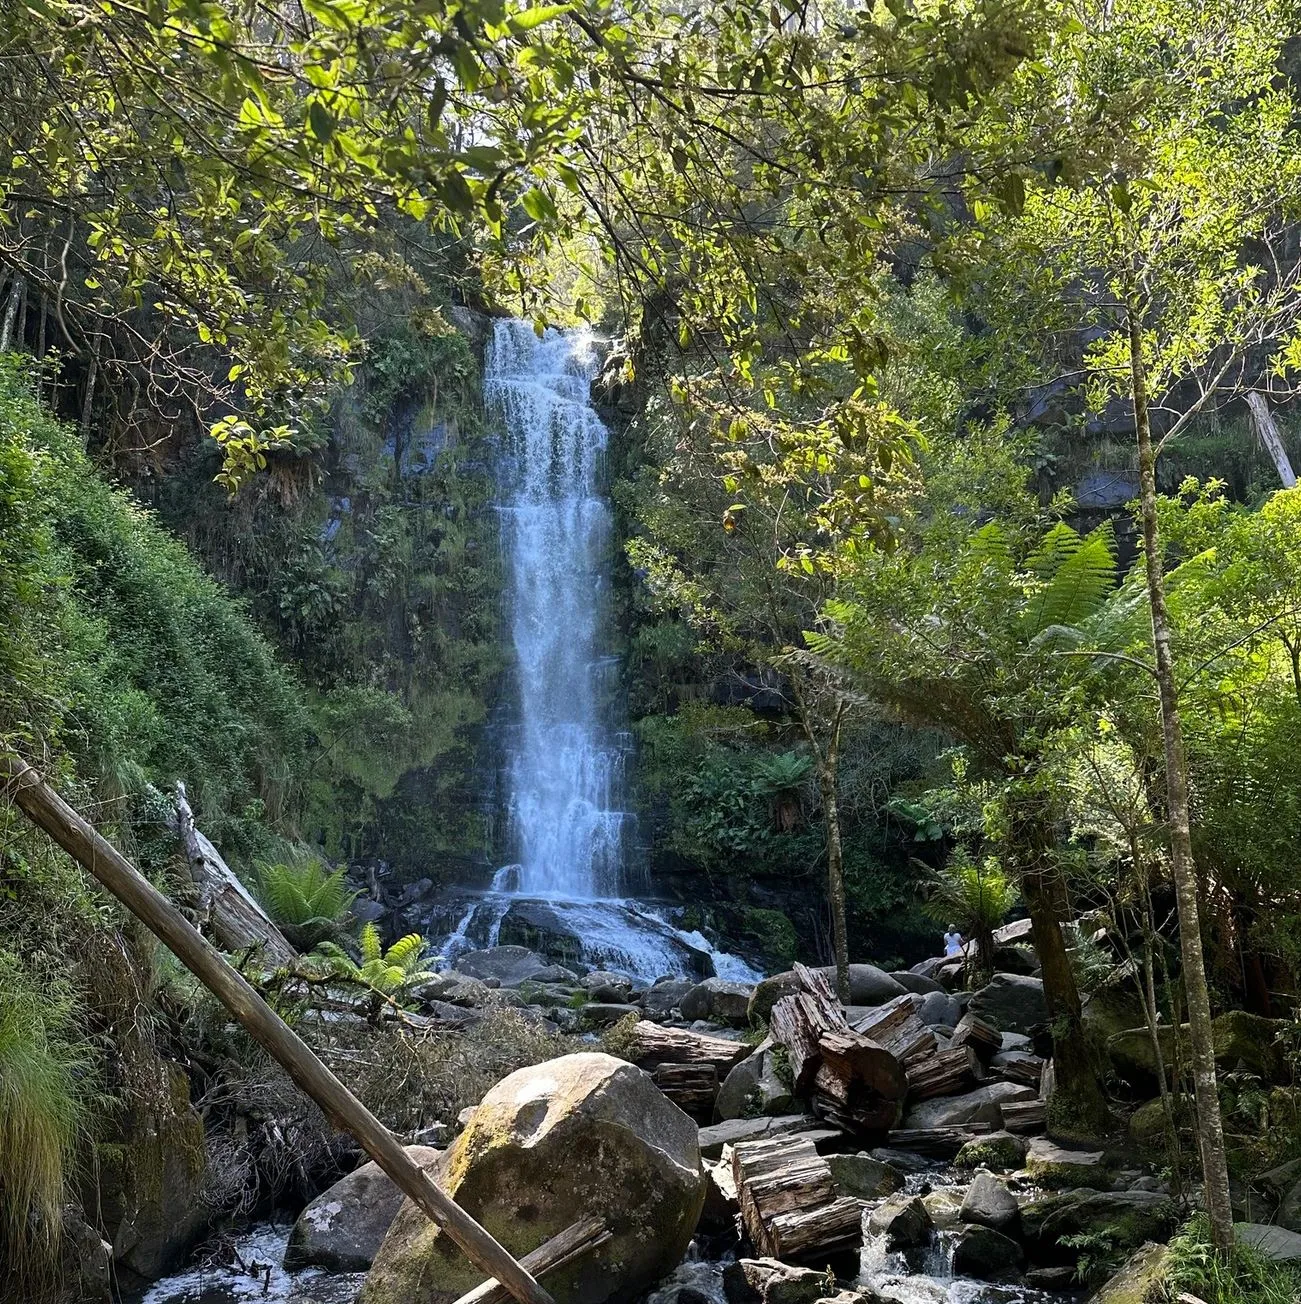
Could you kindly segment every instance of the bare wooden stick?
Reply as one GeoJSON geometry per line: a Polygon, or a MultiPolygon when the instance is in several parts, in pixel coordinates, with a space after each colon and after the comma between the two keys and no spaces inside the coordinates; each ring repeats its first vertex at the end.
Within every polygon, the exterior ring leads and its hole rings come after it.
{"type": "MultiPolygon", "coordinates": [[[[608,1241],[614,1235],[600,1217],[588,1216],[565,1229],[523,1258],[519,1263],[535,1276],[539,1277],[565,1266],[608,1241]]],[[[506,1304],[510,1295],[499,1282],[492,1280],[482,1284],[459,1298],[453,1304],[506,1304]]]]}
{"type": "Polygon", "coordinates": [[[555,1304],[530,1273],[481,1226],[436,1185],[399,1142],[329,1070],[244,979],[156,888],[48,785],[30,765],[11,752],[0,750],[0,786],[31,821],[43,829],[167,946],[322,1109],[335,1125],[348,1131],[391,1178],[454,1241],[477,1267],[503,1284],[523,1304],[555,1304]]]}

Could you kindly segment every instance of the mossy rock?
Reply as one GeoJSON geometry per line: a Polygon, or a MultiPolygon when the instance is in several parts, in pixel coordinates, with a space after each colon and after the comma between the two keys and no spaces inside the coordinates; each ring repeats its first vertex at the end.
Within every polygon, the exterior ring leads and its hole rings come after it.
{"type": "Polygon", "coordinates": [[[1086,1189],[1077,1189],[1045,1197],[1022,1207],[1022,1227],[1027,1248],[1037,1262],[1066,1263],[1078,1257],[1077,1251],[1061,1243],[1063,1238],[1081,1236],[1107,1236],[1118,1250],[1135,1250],[1148,1241],[1164,1241],[1173,1230],[1177,1219],[1175,1206],[1169,1198],[1155,1192],[1138,1191],[1108,1192],[1086,1189]]]}
{"type": "Polygon", "coordinates": [[[1026,1170],[1037,1186],[1047,1190],[1063,1190],[1081,1188],[1109,1190],[1114,1182],[1103,1151],[1080,1151],[1063,1148],[1044,1138],[1036,1138],[1030,1142],[1026,1163],[1026,1170]]]}
{"type": "Polygon", "coordinates": [[[967,1141],[957,1153],[954,1162],[956,1167],[970,1169],[984,1167],[994,1171],[1008,1171],[1021,1168],[1026,1159],[1028,1144],[1025,1138],[1008,1132],[996,1132],[967,1141]]]}
{"type": "MultiPolygon", "coordinates": [[[[1269,1082],[1277,1082],[1283,1074],[1284,1064],[1275,1039],[1281,1022],[1234,1009],[1218,1016],[1212,1021],[1216,1064],[1223,1069],[1243,1069],[1269,1082]]],[[[1119,1076],[1133,1082],[1155,1081],[1157,1077],[1156,1053],[1147,1027],[1136,1027],[1114,1034],[1107,1040],[1107,1051],[1119,1076]]],[[[1161,1051],[1167,1072],[1174,1059],[1174,1029],[1167,1024],[1159,1030],[1161,1051]]],[[[1179,1032],[1185,1049],[1189,1047],[1190,1027],[1184,1023],[1179,1032]]]]}
{"type": "Polygon", "coordinates": [[[1086,1304],[1151,1304],[1159,1298],[1164,1279],[1169,1247],[1158,1243],[1148,1243],[1135,1252],[1117,1272],[1088,1300],[1086,1304]]]}
{"type": "MultiPolygon", "coordinates": [[[[599,1213],[613,1233],[608,1243],[547,1277],[546,1289],[565,1304],[594,1304],[635,1298],[675,1267],[687,1249],[703,1207],[706,1189],[694,1123],[659,1092],[647,1073],[602,1053],[566,1056],[510,1074],[486,1095],[433,1174],[439,1185],[519,1259],[584,1216],[599,1213]]],[[[360,1304],[448,1304],[482,1282],[483,1276],[410,1199],[400,1209],[365,1281],[360,1304]]]]}

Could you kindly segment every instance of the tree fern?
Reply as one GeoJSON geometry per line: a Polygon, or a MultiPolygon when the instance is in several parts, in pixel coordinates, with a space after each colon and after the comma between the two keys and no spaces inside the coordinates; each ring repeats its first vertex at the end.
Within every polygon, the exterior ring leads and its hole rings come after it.
{"type": "Polygon", "coordinates": [[[392,996],[434,975],[432,970],[422,967],[428,956],[428,940],[416,933],[405,935],[385,951],[377,927],[371,922],[362,927],[358,941],[361,958],[360,964],[337,942],[324,941],[317,950],[329,961],[331,970],[337,977],[364,986],[381,995],[392,996]]]}
{"type": "Polygon", "coordinates": [[[1058,523],[1048,533],[1037,550],[1028,560],[1028,569],[1039,577],[1040,585],[1030,596],[1024,614],[1025,635],[1032,639],[1051,626],[1078,627],[1101,609],[1115,588],[1116,566],[1113,535],[1109,524],[1084,537],[1063,523],[1058,523]]]}
{"type": "Polygon", "coordinates": [[[346,886],[343,868],[329,873],[319,860],[309,860],[297,863],[264,864],[258,867],[256,892],[267,912],[294,945],[303,950],[310,950],[320,942],[341,932],[357,894],[346,886]]]}

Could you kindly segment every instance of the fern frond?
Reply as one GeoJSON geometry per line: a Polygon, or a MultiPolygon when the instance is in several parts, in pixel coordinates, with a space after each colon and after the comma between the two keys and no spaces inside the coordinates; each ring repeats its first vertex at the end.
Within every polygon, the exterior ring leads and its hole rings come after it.
{"type": "Polygon", "coordinates": [[[1048,537],[1030,564],[1044,579],[1042,586],[1031,598],[1025,613],[1025,633],[1032,639],[1051,625],[1077,627],[1097,613],[1114,590],[1116,570],[1113,539],[1109,527],[1101,527],[1082,540],[1070,527],[1060,524],[1048,533],[1056,538],[1050,543],[1048,537]]]}
{"type": "Polygon", "coordinates": [[[383,955],[383,950],[381,938],[378,928],[373,922],[369,922],[362,926],[359,936],[359,944],[362,956],[363,966],[380,960],[383,955]]]}
{"type": "Polygon", "coordinates": [[[411,972],[421,963],[428,946],[427,939],[415,932],[401,938],[390,947],[384,957],[388,964],[398,966],[403,973],[411,972]]]}

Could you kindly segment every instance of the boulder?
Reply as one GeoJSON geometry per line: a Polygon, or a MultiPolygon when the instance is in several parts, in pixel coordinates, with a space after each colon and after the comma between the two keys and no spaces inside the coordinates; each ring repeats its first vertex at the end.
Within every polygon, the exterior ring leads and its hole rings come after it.
{"type": "Polygon", "coordinates": [[[1276,1222],[1285,1229],[1301,1233],[1301,1179],[1284,1193],[1275,1216],[1276,1222]]]}
{"type": "Polygon", "coordinates": [[[1028,1034],[1033,1027],[1049,1022],[1041,979],[1019,974],[995,973],[988,984],[972,995],[969,1010],[1001,1031],[1010,1031],[1028,1034]]]}
{"type": "Polygon", "coordinates": [[[988,1172],[981,1172],[976,1175],[963,1200],[960,1211],[962,1221],[1002,1231],[1015,1227],[1019,1223],[1020,1207],[1016,1198],[1004,1183],[988,1172]]]}
{"type": "MultiPolygon", "coordinates": [[[[895,977],[870,964],[851,964],[849,968],[850,988],[850,1005],[877,1006],[905,993],[905,989],[895,977]]],[[[762,980],[755,988],[748,1010],[749,1018],[766,1020],[777,1000],[800,990],[799,983],[794,971],[787,971],[762,980]]],[[[834,990],[836,977],[834,966],[820,969],[826,975],[834,990]]]]}
{"type": "MultiPolygon", "coordinates": [[[[688,1249],[706,1195],[695,1124],[662,1095],[649,1076],[634,1066],[601,1053],[568,1055],[509,1075],[487,1093],[457,1141],[442,1157],[436,1175],[442,1188],[519,1259],[588,1213],[600,1213],[613,1232],[610,1241],[547,1277],[547,1291],[570,1304],[595,1304],[636,1297],[673,1269],[688,1249]]],[[[403,1204],[367,1278],[361,1297],[363,1304],[447,1304],[482,1282],[482,1276],[413,1202],[403,1204]]]]}
{"type": "MultiPolygon", "coordinates": [[[[346,1175],[307,1205],[293,1226],[285,1252],[284,1267],[291,1272],[314,1266],[332,1273],[363,1273],[370,1267],[403,1201],[403,1194],[389,1176],[372,1160],[346,1175]]],[[[406,1153],[426,1169],[437,1161],[442,1151],[424,1146],[409,1146],[406,1153]]]]}
{"type": "Polygon", "coordinates": [[[996,1280],[1015,1274],[1024,1264],[1024,1252],[1018,1242],[992,1228],[985,1226],[972,1226],[963,1231],[958,1237],[953,1249],[952,1264],[954,1274],[985,1280],[996,1280]]]}
{"type": "MultiPolygon", "coordinates": [[[[1281,1022],[1239,1010],[1233,1010],[1217,1016],[1212,1023],[1217,1066],[1230,1071],[1245,1070],[1269,1082],[1280,1080],[1285,1068],[1276,1038],[1281,1022]]],[[[1147,1027],[1134,1027],[1114,1034],[1108,1039],[1107,1048],[1116,1072],[1128,1082],[1145,1085],[1155,1082],[1157,1076],[1156,1053],[1147,1027]]],[[[1169,1024],[1159,1029],[1162,1057],[1168,1070],[1174,1059],[1174,1030],[1169,1024]]],[[[1191,1034],[1186,1023],[1179,1033],[1186,1048],[1191,1034]]]]}
{"type": "Polygon", "coordinates": [[[793,1132],[820,1131],[819,1121],[808,1115],[792,1114],[778,1117],[750,1118],[736,1118],[699,1129],[698,1140],[701,1154],[704,1159],[718,1159],[725,1145],[736,1145],[743,1141],[771,1138],[793,1132]]]}
{"type": "Polygon", "coordinates": [[[592,1000],[622,1003],[630,1001],[634,986],[632,979],[623,974],[602,970],[594,970],[585,975],[580,981],[581,986],[588,991],[592,1000]]]}
{"type": "Polygon", "coordinates": [[[1062,1237],[1108,1232],[1118,1249],[1133,1250],[1147,1241],[1164,1241],[1176,1223],[1176,1207],[1164,1194],[1145,1191],[1104,1192],[1082,1188],[1045,1197],[1023,1206],[1021,1210],[1023,1237],[1032,1257],[1045,1262],[1071,1262],[1077,1257],[1077,1252],[1060,1244],[1062,1237]]]}
{"type": "Polygon", "coordinates": [[[689,1020],[701,1019],[743,1027],[748,1024],[748,1008],[753,989],[748,985],[728,981],[718,978],[710,978],[696,985],[682,997],[679,1007],[683,1018],[689,1020]]]}
{"type": "Polygon", "coordinates": [[[920,1198],[916,1197],[900,1196],[886,1201],[870,1212],[868,1226],[871,1233],[885,1236],[888,1248],[908,1248],[925,1244],[934,1225],[932,1217],[920,1198]]]}
{"type": "Polygon", "coordinates": [[[825,1272],[810,1268],[792,1266],[775,1259],[741,1259],[727,1266],[723,1275],[723,1287],[728,1304],[815,1304],[825,1292],[828,1277],[825,1272]]]}
{"type": "Polygon", "coordinates": [[[958,1225],[960,1221],[963,1193],[955,1187],[941,1186],[928,1191],[920,1197],[937,1231],[946,1231],[958,1225]]]}
{"type": "Polygon", "coordinates": [[[444,987],[440,994],[439,999],[450,1004],[475,1009],[479,1009],[493,1004],[493,989],[489,988],[483,980],[465,975],[459,975],[453,983],[444,987]]]}
{"type": "Polygon", "coordinates": [[[909,971],[891,972],[889,976],[902,986],[908,992],[925,996],[932,993],[942,993],[944,989],[940,983],[932,977],[913,973],[909,971]]]}
{"type": "Polygon", "coordinates": [[[1025,1137],[1005,1131],[998,1131],[974,1138],[963,1144],[954,1159],[955,1167],[968,1169],[984,1167],[994,1171],[1006,1171],[1018,1169],[1024,1164],[1028,1150],[1028,1142],[1025,1137]]]}
{"type": "Polygon", "coordinates": [[[641,1012],[638,1006],[627,1004],[617,1004],[592,1001],[581,1006],[578,1011],[580,1025],[585,1028],[602,1028],[611,1026],[629,1015],[639,1016],[641,1012]]]}
{"type": "Polygon", "coordinates": [[[789,1086],[778,1076],[770,1043],[766,1043],[730,1070],[720,1087],[715,1106],[715,1114],[718,1121],[765,1115],[784,1115],[790,1111],[793,1101],[789,1086]]]}
{"type": "Polygon", "coordinates": [[[1238,1243],[1254,1246],[1265,1258],[1278,1262],[1301,1262],[1301,1233],[1279,1226],[1241,1222],[1234,1225],[1238,1243]]]}
{"type": "Polygon", "coordinates": [[[1163,1280],[1168,1251],[1165,1245],[1149,1242],[1136,1251],[1116,1273],[1088,1299],[1087,1304],[1146,1304],[1155,1294],[1163,1280]]]}
{"type": "Polygon", "coordinates": [[[845,1194],[863,1200],[873,1200],[899,1192],[905,1184],[905,1177],[898,1169],[865,1153],[833,1154],[826,1157],[837,1187],[845,1194]]]}
{"type": "Polygon", "coordinates": [[[934,1098],[917,1103],[910,1108],[902,1124],[905,1129],[932,1129],[958,1126],[969,1123],[987,1123],[996,1129],[1003,1126],[1001,1107],[1003,1103],[1035,1100],[1037,1096],[1035,1089],[1021,1084],[1001,1081],[988,1083],[960,1096],[934,1098]]]}
{"type": "Polygon", "coordinates": [[[926,993],[918,1010],[918,1016],[923,1024],[932,1027],[955,1027],[963,1014],[957,998],[942,991],[926,993]]]}
{"type": "Polygon", "coordinates": [[[516,987],[527,981],[541,981],[540,976],[553,968],[544,958],[528,948],[514,945],[506,945],[465,953],[454,961],[454,971],[482,981],[494,979],[503,987],[516,987]]]}
{"type": "Polygon", "coordinates": [[[641,1000],[642,1008],[648,1016],[667,1016],[679,1007],[681,1001],[696,984],[682,980],[669,979],[658,982],[646,991],[641,1000]]]}
{"type": "Polygon", "coordinates": [[[1067,1149],[1044,1137],[1035,1137],[1029,1141],[1025,1166],[1030,1176],[1040,1188],[1054,1190],[1084,1187],[1101,1190],[1109,1189],[1114,1182],[1103,1152],[1067,1149]]]}

